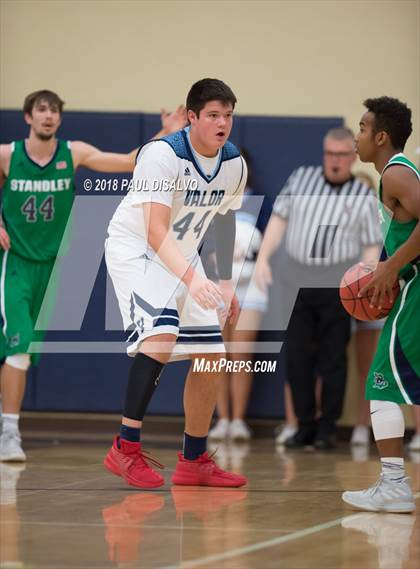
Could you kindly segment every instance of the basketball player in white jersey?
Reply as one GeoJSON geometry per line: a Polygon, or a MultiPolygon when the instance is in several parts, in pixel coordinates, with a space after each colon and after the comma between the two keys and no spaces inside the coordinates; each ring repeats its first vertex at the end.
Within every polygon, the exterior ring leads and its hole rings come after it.
{"type": "MultiPolygon", "coordinates": [[[[165,479],[149,465],[160,465],[143,454],[140,439],[142,421],[164,366],[172,356],[187,355],[192,359],[205,357],[210,364],[216,363],[225,352],[218,317],[234,320],[238,314],[238,303],[231,283],[235,228],[234,210],[239,209],[247,177],[245,163],[236,147],[227,140],[231,131],[236,97],[227,85],[216,79],[203,79],[192,86],[187,98],[187,113],[190,126],[174,134],[143,146],[138,156],[130,192],[117,209],[109,225],[106,252],[107,267],[113,282],[127,335],[128,354],[134,358],[129,377],[121,429],[105,459],[105,467],[135,487],[154,488],[162,485],[165,479]],[[197,250],[209,224],[214,219],[217,233],[216,251],[220,281],[218,287],[206,278],[197,250]]],[[[217,373],[197,372],[192,369],[187,377],[184,394],[185,422],[184,446],[171,481],[176,484],[236,487],[246,484],[245,477],[222,471],[206,452],[207,436],[216,401],[219,377],[217,373]]]]}

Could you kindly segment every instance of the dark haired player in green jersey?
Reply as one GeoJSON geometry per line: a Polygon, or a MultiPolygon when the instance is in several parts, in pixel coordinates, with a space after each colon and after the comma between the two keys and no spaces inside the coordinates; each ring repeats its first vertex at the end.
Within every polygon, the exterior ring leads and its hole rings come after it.
{"type": "MultiPolygon", "coordinates": [[[[71,209],[74,196],[74,173],[79,166],[102,172],[131,172],[134,168],[137,149],[127,154],[108,153],[82,141],[65,141],[56,138],[56,133],[61,123],[63,102],[56,93],[44,89],[28,95],[24,103],[24,118],[30,129],[28,138],[0,146],[0,184],[3,188],[2,195],[2,222],[0,226],[0,307],[1,311],[0,330],[1,391],[3,412],[2,431],[0,438],[0,461],[25,461],[18,425],[19,414],[25,389],[27,372],[31,362],[36,363],[37,358],[27,353],[31,341],[41,339],[34,329],[71,209]]],[[[162,129],[156,136],[168,134],[185,126],[185,109],[181,106],[172,114],[162,111],[162,129]]]]}
{"type": "Polygon", "coordinates": [[[368,99],[363,103],[367,109],[360,122],[360,131],[356,139],[357,150],[362,161],[373,162],[381,177],[379,189],[379,214],[384,236],[387,260],[378,264],[371,282],[359,292],[360,296],[373,287],[372,305],[380,307],[398,277],[404,283],[384,326],[375,356],[367,378],[366,398],[371,401],[371,420],[375,439],[381,459],[382,469],[380,478],[374,486],[364,491],[348,491],[343,493],[343,501],[361,510],[409,513],[415,510],[414,498],[405,474],[403,454],[404,420],[400,404],[420,405],[420,181],[418,168],[402,153],[412,130],[410,109],[399,100],[388,97],[381,97],[376,99],[368,99]]]}

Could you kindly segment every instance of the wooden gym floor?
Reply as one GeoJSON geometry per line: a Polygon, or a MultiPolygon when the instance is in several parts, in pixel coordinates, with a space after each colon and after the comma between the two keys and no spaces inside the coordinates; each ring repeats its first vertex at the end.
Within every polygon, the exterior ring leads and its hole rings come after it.
{"type": "MultiPolygon", "coordinates": [[[[245,473],[249,478],[249,486],[231,490],[170,486],[169,478],[175,463],[180,438],[176,436],[150,435],[145,438],[145,445],[165,466],[166,485],[158,491],[137,491],[102,469],[102,461],[111,440],[109,434],[99,433],[97,439],[91,429],[90,437],[79,437],[70,431],[62,436],[24,432],[24,446],[29,457],[26,465],[0,464],[1,487],[0,516],[0,568],[51,569],[158,568],[331,569],[384,569],[417,568],[420,555],[419,515],[386,515],[351,511],[340,499],[342,490],[365,488],[376,480],[379,469],[373,445],[367,453],[360,449],[352,455],[346,442],[335,453],[321,453],[311,450],[287,452],[276,449],[272,438],[257,439],[246,445],[219,444],[216,457],[220,465],[245,473]]],[[[413,453],[406,463],[420,508],[420,453],[413,453]]]]}

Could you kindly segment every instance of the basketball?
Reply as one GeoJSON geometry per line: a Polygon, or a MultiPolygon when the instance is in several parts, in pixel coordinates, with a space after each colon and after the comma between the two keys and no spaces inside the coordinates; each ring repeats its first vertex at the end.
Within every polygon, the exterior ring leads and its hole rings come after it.
{"type": "Polygon", "coordinates": [[[373,294],[373,289],[367,291],[362,297],[358,297],[359,291],[371,281],[374,271],[369,267],[362,263],[358,263],[347,270],[342,279],[340,285],[340,299],[345,310],[352,316],[359,320],[366,321],[381,319],[389,314],[400,291],[399,282],[395,282],[392,289],[392,303],[387,295],[380,310],[377,306],[370,307],[370,301],[373,294]]]}

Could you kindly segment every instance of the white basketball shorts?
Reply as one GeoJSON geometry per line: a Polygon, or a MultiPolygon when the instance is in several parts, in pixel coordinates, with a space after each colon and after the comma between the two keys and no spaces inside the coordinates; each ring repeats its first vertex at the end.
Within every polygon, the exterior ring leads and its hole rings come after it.
{"type": "MultiPolygon", "coordinates": [[[[128,345],[127,350],[128,355],[135,356],[145,338],[162,334],[174,334],[177,338],[176,345],[172,354],[172,358],[183,355],[202,353],[224,353],[225,350],[218,317],[216,310],[205,310],[189,295],[186,285],[165,267],[144,240],[132,238],[109,237],[105,243],[105,257],[108,271],[113,283],[127,336],[128,345]]],[[[198,252],[192,262],[196,271],[206,277],[198,252]]]]}

